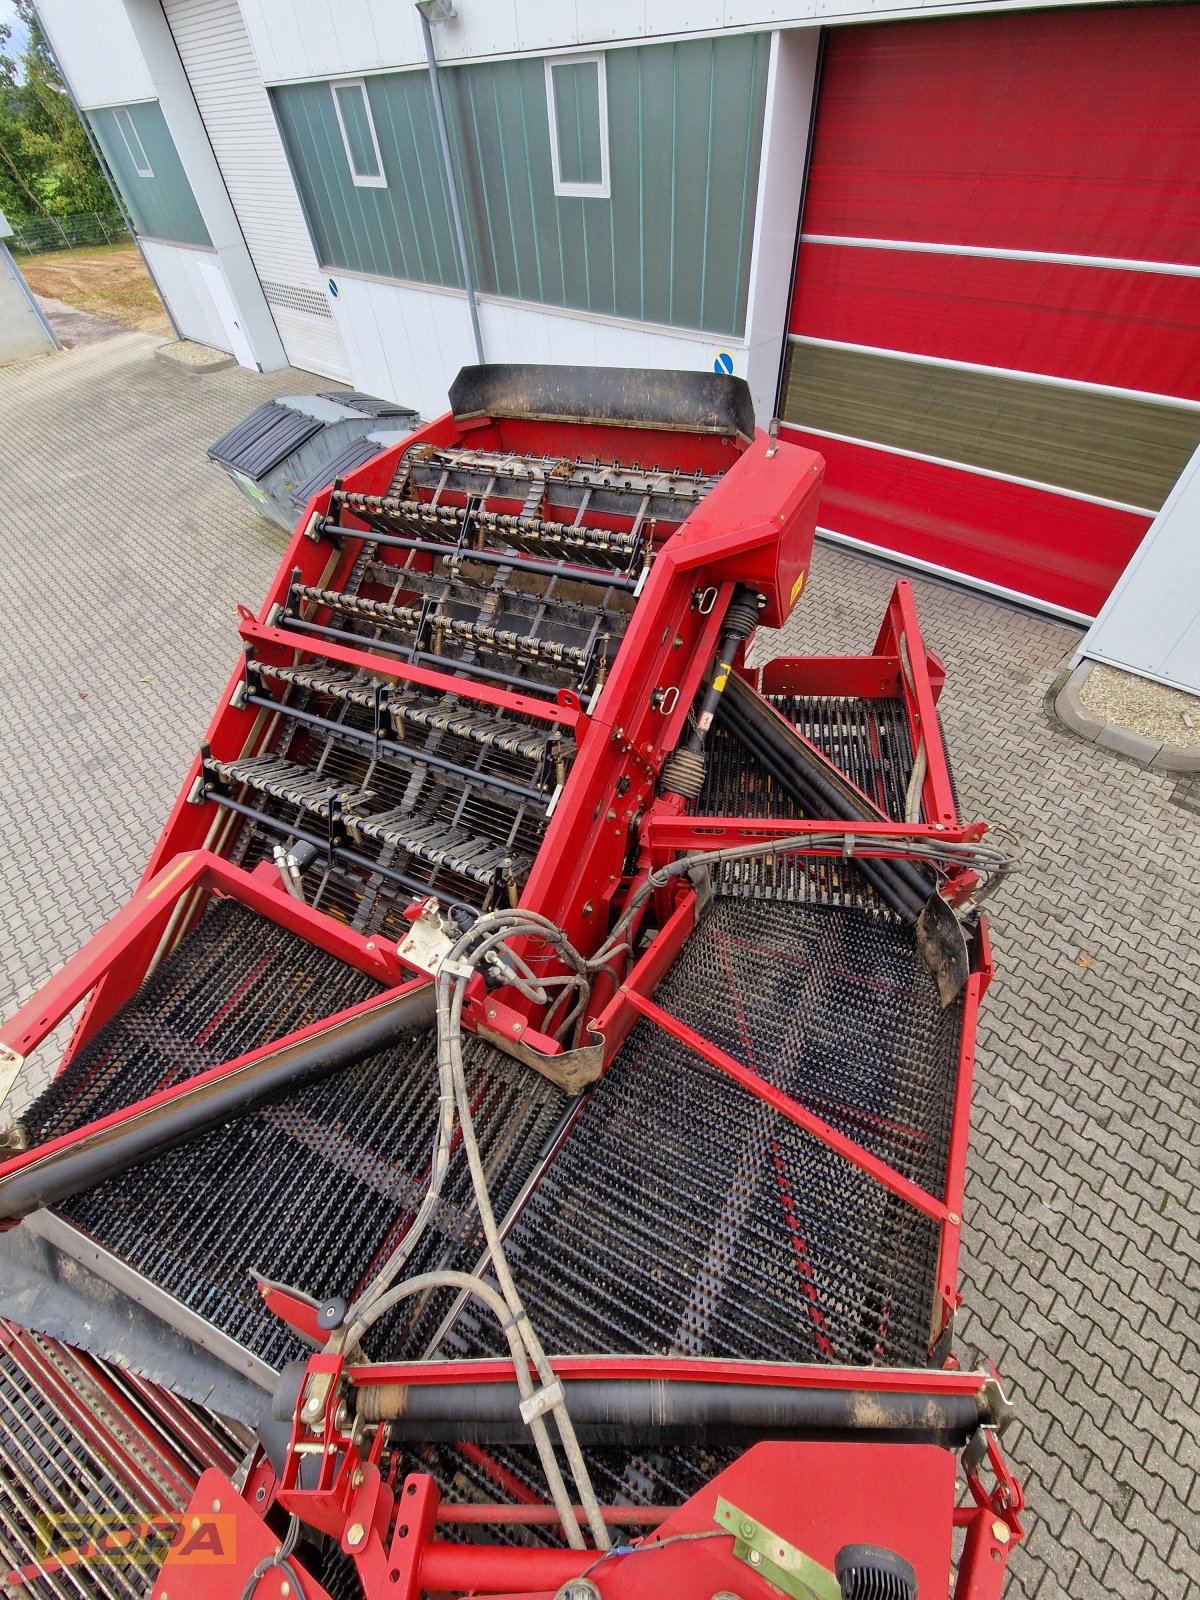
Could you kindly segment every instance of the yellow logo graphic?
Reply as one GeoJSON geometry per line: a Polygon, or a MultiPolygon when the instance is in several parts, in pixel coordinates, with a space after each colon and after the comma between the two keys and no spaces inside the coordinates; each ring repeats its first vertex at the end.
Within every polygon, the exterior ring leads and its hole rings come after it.
{"type": "Polygon", "coordinates": [[[43,1566],[50,1562],[61,1569],[85,1563],[115,1566],[161,1566],[169,1551],[173,1563],[200,1566],[227,1564],[235,1559],[236,1519],[232,1514],[191,1515],[181,1512],[157,1514],[141,1518],[86,1512],[73,1515],[41,1515],[36,1519],[37,1559],[43,1566]]]}

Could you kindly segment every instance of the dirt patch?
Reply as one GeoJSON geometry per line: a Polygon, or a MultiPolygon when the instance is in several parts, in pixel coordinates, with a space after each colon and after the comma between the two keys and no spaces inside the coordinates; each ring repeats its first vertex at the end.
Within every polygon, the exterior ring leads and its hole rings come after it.
{"type": "Polygon", "coordinates": [[[172,327],[135,246],[112,246],[85,252],[60,252],[20,260],[20,269],[30,288],[38,295],[49,297],[91,314],[113,319],[127,327],[170,336],[172,327]]]}

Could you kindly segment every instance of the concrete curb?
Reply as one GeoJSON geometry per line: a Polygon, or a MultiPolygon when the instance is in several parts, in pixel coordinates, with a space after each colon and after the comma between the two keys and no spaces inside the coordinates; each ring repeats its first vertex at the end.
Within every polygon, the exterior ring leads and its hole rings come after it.
{"type": "Polygon", "coordinates": [[[170,365],[176,370],[182,370],[194,376],[202,376],[224,370],[236,364],[234,356],[222,351],[212,351],[213,359],[197,362],[182,358],[175,353],[175,345],[182,341],[170,341],[156,347],[154,354],[156,358],[170,365]]]}
{"type": "Polygon", "coordinates": [[[1187,774],[1200,772],[1200,748],[1185,748],[1167,745],[1129,729],[1104,721],[1083,705],[1079,692],[1097,663],[1085,660],[1074,670],[1067,668],[1060,672],[1051,685],[1046,697],[1047,708],[1053,718],[1078,737],[1121,755],[1157,772],[1187,774]]]}

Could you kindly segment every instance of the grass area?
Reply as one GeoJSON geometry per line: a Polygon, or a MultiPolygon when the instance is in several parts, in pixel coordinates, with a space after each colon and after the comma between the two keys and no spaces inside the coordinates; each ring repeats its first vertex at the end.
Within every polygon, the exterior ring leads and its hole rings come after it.
{"type": "Polygon", "coordinates": [[[167,317],[135,245],[126,244],[100,247],[83,251],[60,251],[23,259],[19,267],[31,289],[37,294],[50,297],[83,311],[112,318],[131,328],[167,333],[171,330],[167,317]]]}
{"type": "Polygon", "coordinates": [[[18,250],[12,252],[14,259],[22,268],[44,264],[54,265],[75,261],[81,258],[126,257],[131,253],[137,255],[136,246],[126,239],[107,245],[100,245],[77,250],[68,249],[40,252],[30,255],[18,250]]]}

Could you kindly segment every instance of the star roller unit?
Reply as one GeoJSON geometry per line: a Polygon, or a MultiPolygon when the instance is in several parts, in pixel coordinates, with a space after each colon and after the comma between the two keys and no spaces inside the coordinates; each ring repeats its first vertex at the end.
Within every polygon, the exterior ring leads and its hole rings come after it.
{"type": "Polygon", "coordinates": [[[74,1030],[49,1085],[9,1122],[0,1177],[1,1248],[25,1289],[9,1332],[26,1428],[15,1487],[0,1497],[0,1560],[39,1593],[395,1598],[457,1595],[872,1600],[999,1595],[1023,1500],[997,1443],[1012,1413],[995,1372],[960,1366],[953,1342],[977,1011],[993,971],[981,901],[1006,868],[983,823],[961,821],[936,709],[945,672],[923,642],[908,584],[897,582],[870,655],[762,658],[803,594],[821,490],[822,458],[756,429],[745,384],[723,375],[483,365],[458,375],[447,412],[311,498],[261,609],[239,611],[241,657],[131,901],[0,1030],[11,1108],[35,1051],[69,1017],[74,1030]],[[149,1434],[174,1455],[174,1538],[159,1570],[122,1561],[116,1534],[62,1557],[31,1539],[39,1508],[99,1510],[100,1464],[149,1434]],[[109,1400],[88,1405],[41,1451],[37,1397],[50,1358],[87,1363],[109,1400]]]}

